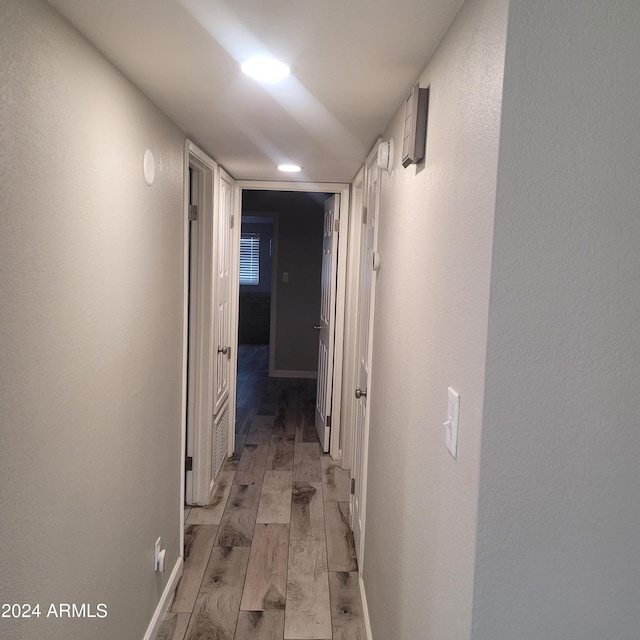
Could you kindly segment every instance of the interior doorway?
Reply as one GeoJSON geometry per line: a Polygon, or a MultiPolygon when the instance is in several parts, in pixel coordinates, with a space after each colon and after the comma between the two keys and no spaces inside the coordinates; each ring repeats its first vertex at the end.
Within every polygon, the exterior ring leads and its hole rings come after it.
{"type": "Polygon", "coordinates": [[[317,378],[318,335],[314,329],[320,313],[323,216],[323,204],[330,194],[316,192],[306,193],[266,190],[246,190],[242,196],[242,221],[240,247],[239,328],[239,345],[264,344],[269,345],[269,373],[270,377],[303,378],[317,378]]]}
{"type": "MultiPolygon", "coordinates": [[[[319,334],[322,294],[322,260],[325,217],[324,203],[337,194],[336,220],[348,217],[349,186],[331,184],[240,182],[242,206],[242,228],[239,241],[242,246],[242,232],[245,236],[244,244],[247,251],[250,244],[263,249],[263,240],[248,234],[270,233],[264,228],[250,225],[265,225],[265,220],[256,220],[261,217],[272,222],[270,252],[271,264],[264,268],[271,270],[271,287],[268,293],[257,284],[251,285],[238,283],[238,305],[239,311],[238,334],[238,355],[250,340],[264,339],[265,299],[269,306],[269,340],[268,344],[269,374],[271,378],[307,379],[315,384],[318,374],[319,334]],[[260,327],[249,327],[247,310],[254,306],[254,320],[261,316],[260,327]]],[[[333,395],[329,418],[332,431],[323,448],[336,459],[340,459],[339,425],[340,393],[333,395]]],[[[338,318],[343,316],[344,304],[344,273],[346,266],[346,237],[341,261],[338,253],[331,276],[336,284],[337,294],[334,303],[338,318]]],[[[331,358],[341,357],[343,334],[343,322],[335,324],[331,358]]],[[[334,367],[330,388],[340,389],[340,384],[335,385],[335,378],[341,376],[342,367],[334,367]]],[[[242,385],[243,373],[238,367],[238,392],[242,385]]],[[[336,235],[341,230],[335,226],[336,235]]],[[[238,421],[243,418],[238,411],[238,421]]],[[[263,265],[259,262],[259,272],[263,265]]]]}

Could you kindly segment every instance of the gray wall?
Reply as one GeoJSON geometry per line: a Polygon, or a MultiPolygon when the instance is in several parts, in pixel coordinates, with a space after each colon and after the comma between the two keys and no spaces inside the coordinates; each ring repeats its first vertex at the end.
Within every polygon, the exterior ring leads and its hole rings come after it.
{"type": "Polygon", "coordinates": [[[272,304],[276,304],[275,370],[308,372],[317,370],[318,350],[318,334],[313,329],[313,325],[318,323],[320,310],[320,281],[321,273],[324,194],[320,196],[295,192],[257,191],[245,190],[243,194],[243,210],[253,212],[265,211],[279,213],[276,230],[277,262],[274,267],[276,271],[276,288],[272,295],[272,304]],[[283,282],[283,271],[289,274],[289,282],[283,282]]]}
{"type": "Polygon", "coordinates": [[[640,633],[640,395],[637,390],[640,377],[640,121],[639,117],[640,5],[636,0],[603,3],[593,0],[531,3],[525,0],[511,0],[508,34],[496,216],[480,491],[480,511],[475,579],[474,640],[602,640],[636,640],[640,633]]]}
{"type": "MultiPolygon", "coordinates": [[[[640,4],[630,0],[605,5],[595,0],[530,3],[504,0],[467,0],[419,80],[431,86],[429,137],[425,165],[383,176],[380,228],[381,269],[378,278],[374,340],[368,499],[364,578],[374,638],[480,640],[636,640],[640,626],[640,464],[639,393],[640,368],[639,187],[640,145],[638,61],[640,57],[640,4]],[[447,384],[462,394],[458,459],[454,462],[443,446],[447,384]]],[[[401,136],[401,114],[397,114],[384,136],[401,136]]]]}
{"type": "MultiPolygon", "coordinates": [[[[431,85],[426,162],[404,169],[397,158],[392,176],[383,173],[378,245],[383,263],[377,281],[370,408],[371,416],[366,528],[363,575],[375,640],[469,640],[471,629],[475,541],[491,262],[507,0],[468,0],[419,79],[423,86],[431,85]],[[461,393],[461,421],[457,461],[444,448],[448,385],[461,393]]],[[[383,137],[393,136],[397,149],[402,144],[403,112],[399,110],[383,137]]]]}
{"type": "Polygon", "coordinates": [[[261,218],[257,216],[242,216],[242,233],[258,233],[260,238],[259,257],[259,283],[255,285],[240,285],[239,297],[238,336],[239,344],[253,344],[268,345],[270,340],[271,302],[272,272],[272,255],[274,247],[274,220],[272,216],[264,216],[260,222],[250,222],[261,218]]]}
{"type": "Polygon", "coordinates": [[[153,573],[154,540],[162,535],[171,571],[179,555],[181,379],[183,284],[183,134],[45,2],[38,0],[3,0],[0,21],[0,346],[0,541],[0,603],[106,603],[109,615],[103,620],[60,620],[0,621],[0,636],[16,640],[60,638],[71,640],[141,639],[169,577],[153,573]],[[148,146],[156,156],[156,182],[151,188],[142,181],[142,156],[148,146]]]}

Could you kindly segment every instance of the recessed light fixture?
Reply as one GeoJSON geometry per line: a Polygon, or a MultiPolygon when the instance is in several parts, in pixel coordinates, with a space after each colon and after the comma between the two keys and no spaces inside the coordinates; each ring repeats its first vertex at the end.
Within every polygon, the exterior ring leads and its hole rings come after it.
{"type": "Polygon", "coordinates": [[[245,61],[240,65],[243,72],[258,81],[268,83],[278,82],[288,76],[290,72],[290,66],[274,58],[260,57],[255,57],[245,61]]]}
{"type": "Polygon", "coordinates": [[[279,171],[293,173],[299,172],[301,171],[301,167],[297,165],[291,164],[282,164],[277,167],[279,171]]]}

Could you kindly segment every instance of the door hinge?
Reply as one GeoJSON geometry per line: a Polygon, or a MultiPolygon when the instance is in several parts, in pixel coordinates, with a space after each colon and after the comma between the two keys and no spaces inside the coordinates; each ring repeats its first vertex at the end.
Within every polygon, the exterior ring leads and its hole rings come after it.
{"type": "Polygon", "coordinates": [[[193,457],[189,456],[188,455],[185,459],[185,471],[192,471],[193,469],[193,457]]]}
{"type": "Polygon", "coordinates": [[[327,415],[326,418],[325,423],[326,427],[331,427],[331,415],[327,415]]]}
{"type": "Polygon", "coordinates": [[[188,212],[188,217],[189,221],[197,221],[198,217],[198,209],[197,205],[189,205],[188,212]]]}
{"type": "Polygon", "coordinates": [[[365,224],[367,223],[367,207],[368,206],[364,205],[362,207],[362,223],[365,224]]]}
{"type": "Polygon", "coordinates": [[[351,484],[350,491],[351,495],[355,495],[355,491],[356,483],[355,477],[351,479],[351,484]]]}
{"type": "Polygon", "coordinates": [[[334,230],[337,234],[339,232],[340,228],[340,221],[341,220],[338,219],[334,220],[334,230]]]}
{"type": "Polygon", "coordinates": [[[233,229],[234,227],[234,216],[232,213],[230,216],[230,228],[233,229]]]}

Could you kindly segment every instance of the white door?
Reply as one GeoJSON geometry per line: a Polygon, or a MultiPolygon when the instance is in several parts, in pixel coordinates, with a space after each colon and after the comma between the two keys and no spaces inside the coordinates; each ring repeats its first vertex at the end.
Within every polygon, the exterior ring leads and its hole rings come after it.
{"type": "Polygon", "coordinates": [[[352,471],[352,478],[355,484],[352,499],[352,526],[358,559],[361,567],[363,550],[366,474],[367,470],[368,432],[368,402],[371,378],[371,355],[373,314],[374,276],[374,258],[376,258],[376,227],[378,211],[379,173],[374,158],[370,158],[367,164],[365,207],[362,218],[362,228],[360,278],[358,312],[357,365],[357,386],[354,392],[357,399],[354,432],[354,461],[352,471]]]}
{"type": "Polygon", "coordinates": [[[231,316],[230,297],[231,239],[232,217],[232,202],[233,186],[230,178],[221,172],[219,187],[219,195],[217,217],[217,238],[216,245],[217,253],[216,262],[217,266],[214,286],[215,290],[215,346],[214,354],[215,360],[213,414],[218,415],[229,397],[231,366],[231,316]]]}
{"type": "Polygon", "coordinates": [[[337,273],[337,244],[338,234],[337,223],[339,219],[339,200],[340,196],[336,194],[325,202],[321,280],[321,307],[319,323],[315,326],[319,331],[319,346],[317,387],[315,423],[317,433],[324,452],[328,452],[330,443],[330,422],[332,402],[336,305],[337,273]]]}

